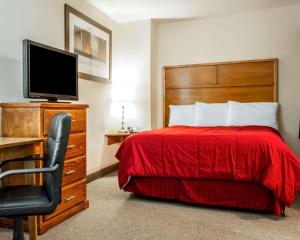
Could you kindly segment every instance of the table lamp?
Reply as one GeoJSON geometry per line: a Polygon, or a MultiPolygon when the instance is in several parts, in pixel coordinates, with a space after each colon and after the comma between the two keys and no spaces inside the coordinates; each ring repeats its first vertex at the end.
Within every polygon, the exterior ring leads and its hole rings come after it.
{"type": "Polygon", "coordinates": [[[125,108],[123,104],[122,106],[122,112],[121,125],[121,129],[117,132],[122,133],[126,133],[129,131],[125,130],[124,124],[125,126],[125,108]]]}

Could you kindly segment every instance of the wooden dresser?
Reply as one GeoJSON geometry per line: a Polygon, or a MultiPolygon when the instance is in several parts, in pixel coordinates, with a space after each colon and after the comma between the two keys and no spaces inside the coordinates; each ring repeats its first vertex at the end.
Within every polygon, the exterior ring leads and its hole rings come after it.
{"type": "MultiPolygon", "coordinates": [[[[3,137],[47,137],[47,130],[52,116],[61,112],[66,112],[72,115],[72,119],[71,134],[69,138],[69,142],[65,160],[63,179],[62,196],[61,202],[54,213],[46,216],[38,216],[37,223],[38,233],[41,234],[71,216],[84,209],[88,208],[89,204],[86,193],[86,112],[88,105],[78,104],[44,103],[2,103],[2,133],[3,137]]],[[[36,182],[42,184],[42,178],[38,175],[36,182]]],[[[0,224],[5,225],[10,223],[6,220],[2,220],[0,224]]],[[[38,167],[43,163],[38,163],[37,166],[38,167]]]]}

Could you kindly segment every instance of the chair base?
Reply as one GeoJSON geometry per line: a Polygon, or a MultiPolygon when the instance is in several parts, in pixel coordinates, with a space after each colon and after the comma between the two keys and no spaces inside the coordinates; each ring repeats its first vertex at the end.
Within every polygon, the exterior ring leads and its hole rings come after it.
{"type": "Polygon", "coordinates": [[[19,217],[14,217],[15,227],[14,225],[13,236],[13,240],[24,240],[24,232],[23,217],[21,216],[17,216],[19,217]]]}

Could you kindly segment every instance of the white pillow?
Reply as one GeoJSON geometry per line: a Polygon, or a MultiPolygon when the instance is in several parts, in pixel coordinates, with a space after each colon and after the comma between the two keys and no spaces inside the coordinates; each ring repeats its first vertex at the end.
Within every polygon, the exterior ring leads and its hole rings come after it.
{"type": "Polygon", "coordinates": [[[191,126],[195,126],[195,106],[194,104],[192,105],[170,105],[169,107],[170,109],[169,126],[180,125],[191,126]]]}
{"type": "Polygon", "coordinates": [[[225,126],[227,125],[228,111],[228,104],[226,103],[211,103],[209,104],[200,102],[196,102],[195,106],[196,106],[195,120],[195,124],[198,126],[225,126]]]}
{"type": "Polygon", "coordinates": [[[229,107],[228,116],[228,126],[240,126],[253,125],[268,126],[278,130],[277,115],[278,107],[278,103],[270,102],[260,102],[244,103],[229,101],[228,103],[229,107]]]}

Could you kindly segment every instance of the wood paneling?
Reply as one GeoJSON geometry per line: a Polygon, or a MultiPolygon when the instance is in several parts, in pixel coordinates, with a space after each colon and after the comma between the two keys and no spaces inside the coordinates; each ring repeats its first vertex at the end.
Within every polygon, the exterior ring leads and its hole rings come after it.
{"type": "Polygon", "coordinates": [[[47,221],[49,220],[60,213],[82,202],[86,199],[86,181],[85,179],[72,184],[68,185],[62,188],[61,202],[58,206],[54,213],[44,216],[44,220],[47,221]]]}
{"type": "Polygon", "coordinates": [[[218,66],[218,84],[229,85],[274,85],[274,74],[275,66],[274,61],[263,61],[261,62],[247,62],[232,64],[222,64],[218,66]]]}
{"type": "Polygon", "coordinates": [[[230,100],[242,102],[249,102],[254,100],[257,101],[274,101],[273,94],[273,86],[256,86],[252,87],[230,87],[208,88],[176,89],[168,90],[166,93],[166,99],[168,104],[192,104],[196,101],[200,101],[210,103],[226,102],[226,101],[230,100]]]}
{"type": "Polygon", "coordinates": [[[80,157],[70,159],[66,160],[64,165],[63,180],[62,182],[64,186],[71,183],[81,179],[85,178],[86,174],[86,161],[85,157],[80,156],[80,157]]]}
{"type": "Polygon", "coordinates": [[[5,137],[39,137],[40,116],[40,112],[38,108],[18,108],[17,112],[15,108],[4,108],[3,106],[2,111],[2,116],[7,116],[4,118],[2,118],[2,136],[5,137]]]}
{"type": "Polygon", "coordinates": [[[80,134],[72,134],[69,136],[69,140],[67,148],[66,157],[67,159],[82,155],[82,156],[85,155],[86,151],[86,134],[82,133],[78,133],[80,134]]]}
{"type": "Polygon", "coordinates": [[[217,66],[211,65],[207,65],[202,66],[180,67],[178,68],[166,69],[165,74],[165,86],[167,89],[176,88],[185,88],[200,87],[206,85],[211,85],[216,84],[217,80],[217,66]]]}
{"type": "Polygon", "coordinates": [[[164,126],[168,126],[169,116],[169,105],[192,104],[198,101],[210,103],[219,103],[226,102],[230,100],[242,102],[270,102],[277,101],[277,89],[278,63],[278,59],[267,59],[265,60],[256,60],[233,62],[229,62],[206,64],[185,65],[177,66],[170,66],[164,67],[165,86],[164,89],[164,126]]]}
{"type": "MultiPolygon", "coordinates": [[[[68,113],[71,115],[72,119],[71,131],[72,133],[77,132],[86,131],[86,122],[85,114],[86,116],[85,109],[81,109],[83,110],[68,110],[68,113]]],[[[64,110],[48,109],[47,108],[44,112],[44,135],[47,135],[48,133],[48,128],[51,120],[54,115],[64,112],[64,110]]]]}

